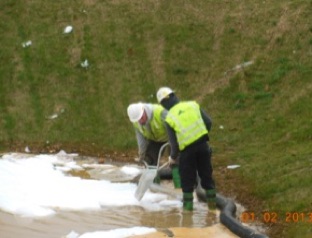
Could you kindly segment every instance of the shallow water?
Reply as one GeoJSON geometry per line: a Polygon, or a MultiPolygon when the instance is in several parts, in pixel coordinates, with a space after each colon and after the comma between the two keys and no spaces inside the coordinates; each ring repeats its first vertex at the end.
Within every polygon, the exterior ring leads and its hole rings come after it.
{"type": "MultiPolygon", "coordinates": [[[[194,202],[194,212],[183,212],[182,209],[172,209],[165,211],[147,211],[141,207],[137,206],[117,207],[104,207],[99,211],[63,211],[59,211],[53,216],[41,218],[26,218],[0,211],[0,238],[49,238],[64,237],[72,231],[81,234],[86,232],[101,231],[122,228],[128,228],[136,226],[153,227],[157,229],[161,229],[173,227],[195,227],[200,228],[210,226],[217,221],[214,214],[209,215],[206,203],[194,202]]],[[[70,175],[79,176],[85,178],[100,179],[104,179],[117,182],[121,181],[126,182],[129,178],[121,176],[120,170],[116,167],[106,166],[99,168],[86,167],[85,171],[70,175]]],[[[173,189],[171,181],[166,180],[161,183],[165,187],[173,189]]],[[[81,164],[87,161],[80,161],[81,164]]]]}
{"type": "Polygon", "coordinates": [[[110,208],[103,208],[101,211],[69,212],[60,211],[57,215],[38,219],[25,218],[2,212],[0,212],[0,237],[11,238],[47,238],[64,237],[72,231],[74,231],[80,234],[87,232],[101,230],[109,230],[119,228],[124,228],[138,226],[142,226],[159,228],[180,227],[202,227],[209,226],[213,217],[206,216],[205,211],[196,209],[195,212],[182,214],[179,210],[158,212],[147,212],[138,207],[123,207],[121,210],[120,206],[118,209],[110,208]]]}

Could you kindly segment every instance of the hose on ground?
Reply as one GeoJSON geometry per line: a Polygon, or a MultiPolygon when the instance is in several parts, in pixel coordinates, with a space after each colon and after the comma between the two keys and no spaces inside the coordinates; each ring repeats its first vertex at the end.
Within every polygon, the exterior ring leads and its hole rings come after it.
{"type": "MultiPolygon", "coordinates": [[[[217,206],[220,210],[221,211],[220,215],[220,219],[221,223],[225,226],[232,232],[236,235],[242,238],[267,238],[269,237],[265,235],[258,232],[254,230],[249,227],[245,226],[239,221],[235,218],[236,213],[236,209],[237,209],[235,204],[232,200],[225,197],[219,194],[217,194],[216,200],[217,206]]],[[[199,201],[206,202],[206,198],[205,191],[200,185],[200,180],[196,189],[196,194],[199,201]]],[[[158,172],[161,179],[172,179],[171,169],[170,168],[168,169],[164,169],[158,172]]]]}

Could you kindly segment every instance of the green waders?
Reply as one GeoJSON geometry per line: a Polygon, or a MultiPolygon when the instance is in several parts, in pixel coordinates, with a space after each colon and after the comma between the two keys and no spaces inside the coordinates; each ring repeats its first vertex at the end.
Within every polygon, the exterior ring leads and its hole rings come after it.
{"type": "Polygon", "coordinates": [[[180,177],[178,165],[173,165],[172,168],[172,178],[174,185],[175,188],[181,188],[181,179],[180,177]]]}
{"type": "Polygon", "coordinates": [[[193,209],[193,193],[183,193],[183,209],[187,211],[192,211],[193,209]]]}
{"type": "Polygon", "coordinates": [[[210,190],[206,190],[206,196],[208,207],[211,210],[216,210],[217,206],[216,208],[216,190],[214,189],[208,189],[210,190]]]}

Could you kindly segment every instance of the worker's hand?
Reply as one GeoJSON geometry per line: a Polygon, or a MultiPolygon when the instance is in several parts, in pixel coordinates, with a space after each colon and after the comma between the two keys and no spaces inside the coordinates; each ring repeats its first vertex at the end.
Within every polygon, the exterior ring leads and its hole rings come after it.
{"type": "Polygon", "coordinates": [[[141,159],[138,157],[137,157],[133,159],[135,160],[133,161],[137,162],[141,162],[141,159]]]}
{"type": "Polygon", "coordinates": [[[173,160],[171,156],[169,156],[168,159],[169,166],[177,163],[176,162],[174,159],[173,160]]]}

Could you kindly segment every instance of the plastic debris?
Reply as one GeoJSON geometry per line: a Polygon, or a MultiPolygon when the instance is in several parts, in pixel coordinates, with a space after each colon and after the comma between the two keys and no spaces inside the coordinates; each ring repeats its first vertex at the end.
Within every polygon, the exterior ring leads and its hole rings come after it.
{"type": "Polygon", "coordinates": [[[231,69],[225,72],[224,74],[226,75],[230,72],[241,70],[253,64],[255,62],[253,61],[246,61],[248,62],[244,62],[241,64],[237,65],[231,69]]]}
{"type": "Polygon", "coordinates": [[[82,61],[80,65],[82,66],[80,67],[87,68],[89,65],[89,63],[87,59],[86,58],[83,62],[82,61]]]}
{"type": "Polygon", "coordinates": [[[53,114],[47,117],[47,119],[48,119],[52,120],[57,118],[58,116],[58,114],[54,113],[56,114],[53,114]]]}
{"type": "Polygon", "coordinates": [[[70,26],[66,26],[64,30],[64,34],[68,34],[72,32],[73,28],[73,27],[69,25],[70,26]]]}
{"type": "Polygon", "coordinates": [[[228,165],[227,168],[230,169],[235,169],[240,167],[240,165],[228,165]]]}
{"type": "Polygon", "coordinates": [[[57,112],[55,112],[49,116],[46,116],[46,119],[52,120],[58,118],[61,114],[65,112],[65,109],[63,108],[59,108],[55,111],[57,112]]]}
{"type": "Polygon", "coordinates": [[[24,48],[28,47],[32,45],[32,41],[28,40],[30,41],[23,42],[22,44],[23,48],[24,48]]]}
{"type": "Polygon", "coordinates": [[[219,129],[223,130],[225,128],[223,127],[225,126],[221,125],[220,124],[219,129]]]}
{"type": "Polygon", "coordinates": [[[241,64],[235,66],[232,70],[238,70],[244,68],[253,64],[255,62],[251,61],[247,61],[249,62],[245,62],[241,64]]]}

